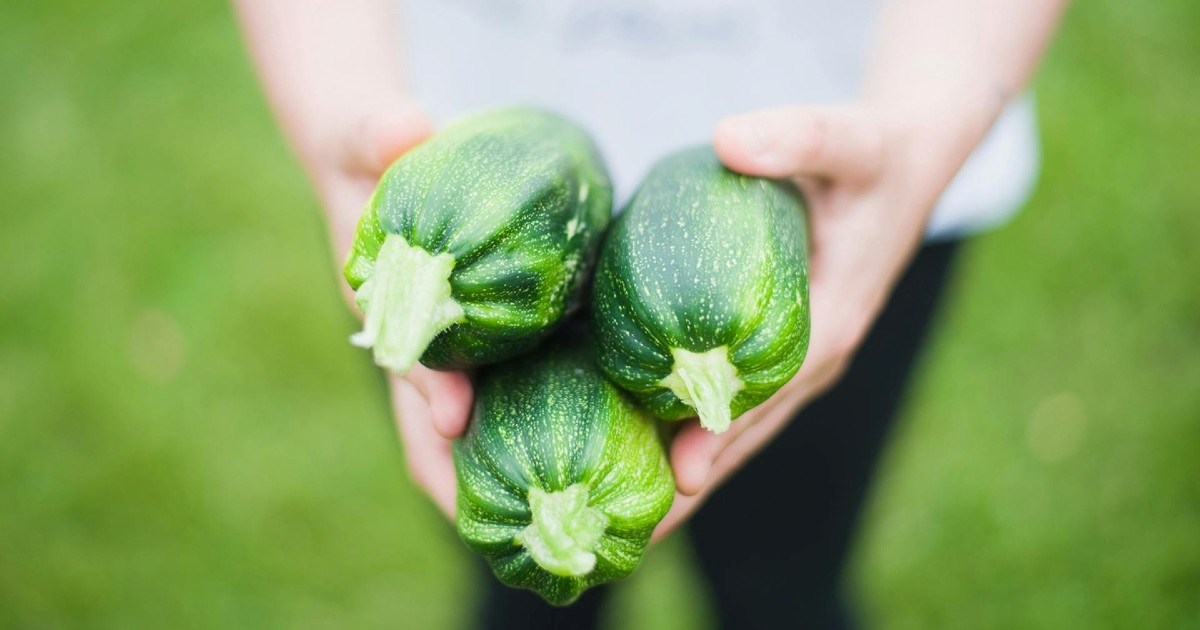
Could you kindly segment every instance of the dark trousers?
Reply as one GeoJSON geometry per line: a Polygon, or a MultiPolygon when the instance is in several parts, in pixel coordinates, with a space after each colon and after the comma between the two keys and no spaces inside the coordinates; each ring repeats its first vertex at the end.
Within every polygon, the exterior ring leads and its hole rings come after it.
{"type": "MultiPolygon", "coordinates": [[[[839,594],[841,573],[876,462],[897,412],[914,366],[947,283],[957,248],[955,242],[924,246],[898,284],[890,300],[841,381],[835,387],[803,409],[784,431],[720,488],[692,518],[689,527],[696,554],[715,599],[712,604],[723,628],[843,628],[855,625],[839,594]]],[[[556,610],[529,592],[507,589],[489,575],[481,625],[485,628],[593,628],[608,588],[600,587],[587,592],[572,606],[556,610]]]]}

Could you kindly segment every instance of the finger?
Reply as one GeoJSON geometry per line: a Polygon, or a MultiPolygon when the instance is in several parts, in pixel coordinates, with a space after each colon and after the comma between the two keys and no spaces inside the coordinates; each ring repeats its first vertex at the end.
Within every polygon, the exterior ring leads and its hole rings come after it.
{"type": "Polygon", "coordinates": [[[713,142],[714,150],[725,165],[732,170],[750,175],[775,178],[794,177],[815,177],[838,180],[860,180],[869,178],[876,173],[881,163],[882,137],[877,127],[857,110],[849,107],[835,107],[825,108],[792,106],[748,113],[728,117],[719,122],[714,131],[713,142]]]}
{"type": "MultiPolygon", "coordinates": [[[[715,435],[696,424],[682,428],[672,447],[672,461],[675,471],[678,491],[668,513],[656,527],[652,535],[652,541],[657,541],[668,535],[692,515],[730,472],[728,458],[724,454],[740,442],[740,438],[727,439],[728,434],[715,435]],[[681,469],[678,462],[690,459],[687,453],[677,452],[680,448],[697,450],[712,449],[712,454],[695,458],[694,462],[681,469]],[[680,484],[680,472],[690,466],[696,471],[696,478],[684,482],[689,486],[686,490],[680,484]],[[686,444],[690,440],[706,443],[700,446],[686,444]],[[680,447],[680,437],[685,439],[684,446],[680,447]]],[[[751,427],[758,422],[749,422],[751,427]]],[[[743,433],[750,430],[743,428],[743,433]]]]}
{"type": "Polygon", "coordinates": [[[432,121],[418,108],[412,105],[402,105],[381,113],[371,115],[359,121],[346,136],[341,151],[342,164],[349,171],[377,176],[399,157],[433,133],[432,121]]]}
{"type": "Polygon", "coordinates": [[[393,401],[399,429],[409,470],[414,482],[426,492],[434,502],[449,518],[454,519],[456,482],[450,442],[438,434],[433,428],[429,407],[424,398],[411,383],[403,379],[392,378],[393,401]]]}
{"type": "Polygon", "coordinates": [[[435,371],[418,364],[412,369],[405,376],[423,396],[431,411],[431,420],[436,431],[445,439],[455,439],[465,432],[470,415],[473,396],[473,391],[470,381],[464,372],[447,372],[435,371]]]}
{"type": "MultiPolygon", "coordinates": [[[[340,269],[345,262],[357,235],[357,227],[360,216],[366,204],[370,199],[377,182],[377,176],[373,178],[360,177],[346,178],[335,178],[322,183],[322,192],[326,207],[330,210],[327,214],[328,224],[334,244],[333,251],[335,268],[340,269]]],[[[341,283],[345,290],[350,290],[348,284],[341,283]]]]}
{"type": "Polygon", "coordinates": [[[688,421],[678,432],[672,442],[670,450],[670,459],[675,477],[678,491],[684,495],[695,495],[705,487],[713,461],[728,439],[725,435],[717,435],[703,428],[695,419],[688,421]]]}
{"type": "Polygon", "coordinates": [[[778,404],[768,410],[755,422],[747,424],[743,432],[717,455],[710,471],[710,486],[715,487],[748,461],[764,447],[781,431],[798,411],[798,399],[794,397],[789,401],[778,404]]]}
{"type": "Polygon", "coordinates": [[[706,493],[688,496],[677,493],[667,515],[658,523],[653,532],[651,538],[652,543],[663,539],[677,528],[690,517],[701,504],[706,497],[706,493]]]}
{"type": "MultiPolygon", "coordinates": [[[[668,513],[655,529],[651,541],[660,540],[688,519],[720,484],[763,447],[789,422],[796,412],[800,398],[792,395],[773,404],[769,402],[744,415],[744,421],[733,425],[740,430],[730,438],[731,431],[717,437],[695,424],[697,431],[715,438],[714,455],[706,460],[708,464],[704,469],[704,477],[699,487],[688,489],[692,492],[685,492],[680,488],[668,513]]],[[[703,436],[689,437],[694,429],[690,424],[681,430],[672,446],[672,462],[675,467],[678,487],[680,470],[677,462],[687,454],[675,452],[677,448],[700,449],[695,446],[679,446],[679,438],[700,440],[703,436]]],[[[713,448],[711,440],[706,446],[713,448]]]]}
{"type": "Polygon", "coordinates": [[[672,441],[670,459],[676,479],[677,490],[684,495],[695,495],[711,481],[710,469],[721,453],[745,431],[756,422],[763,409],[772,405],[770,401],[757,408],[750,410],[738,417],[724,433],[716,434],[706,429],[695,419],[687,421],[679,430],[672,441]]]}

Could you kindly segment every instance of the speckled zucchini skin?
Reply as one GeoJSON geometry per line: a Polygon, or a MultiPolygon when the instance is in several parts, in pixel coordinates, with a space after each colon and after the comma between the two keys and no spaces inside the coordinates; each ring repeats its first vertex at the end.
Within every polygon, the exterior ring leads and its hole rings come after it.
{"type": "Polygon", "coordinates": [[[628,576],[638,565],[655,525],[664,517],[673,500],[675,484],[664,450],[650,415],[636,407],[626,394],[606,380],[595,366],[590,342],[567,340],[560,335],[529,355],[484,371],[478,384],[475,410],[468,432],[453,445],[458,482],[457,527],[460,537],[474,551],[485,557],[503,584],[532,590],[554,605],[568,605],[589,587],[628,576]],[[560,577],[543,570],[514,538],[532,521],[528,497],[531,486],[552,493],[580,483],[588,489],[588,505],[602,511],[609,521],[595,548],[596,564],[589,574],[579,577],[560,577]]]}
{"type": "Polygon", "coordinates": [[[435,369],[455,369],[497,362],[531,349],[566,314],[576,308],[602,234],[611,218],[613,188],[593,141],[578,126],[555,115],[526,108],[510,108],[472,116],[453,123],[394,163],[384,175],[359,222],[355,243],[345,267],[345,276],[355,290],[368,278],[386,234],[400,234],[407,243],[435,255],[448,252],[456,261],[450,277],[451,296],[465,311],[465,319],[436,336],[419,361],[435,369]]]}
{"type": "Polygon", "coordinates": [[[656,416],[670,421],[694,416],[696,412],[660,383],[672,371],[672,347],[699,353],[727,345],[731,362],[745,386],[731,400],[732,418],[766,400],[797,372],[808,348],[809,326],[806,215],[799,195],[787,184],[735,174],[722,166],[710,148],[702,147],[673,154],[656,165],[610,231],[600,255],[592,297],[600,366],[608,377],[633,394],[656,416]]]}

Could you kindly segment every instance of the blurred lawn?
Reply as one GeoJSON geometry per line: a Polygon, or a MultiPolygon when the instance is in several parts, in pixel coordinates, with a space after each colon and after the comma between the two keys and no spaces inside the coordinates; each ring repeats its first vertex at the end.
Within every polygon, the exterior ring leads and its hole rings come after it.
{"type": "MultiPolygon", "coordinates": [[[[365,356],[345,342],[355,323],[340,303],[314,198],[275,130],[244,57],[228,8],[220,2],[23,2],[0,8],[0,209],[0,627],[443,627],[466,623],[475,586],[472,561],[406,478],[380,378],[365,356]]],[[[965,260],[954,301],[888,459],[851,576],[865,609],[882,628],[1200,627],[1200,40],[1199,3],[1092,0],[1075,6],[1038,82],[1045,141],[1045,176],[1033,203],[1013,225],[978,240],[965,260]]],[[[705,615],[681,545],[656,550],[612,613],[612,626],[695,627],[705,615]]]]}

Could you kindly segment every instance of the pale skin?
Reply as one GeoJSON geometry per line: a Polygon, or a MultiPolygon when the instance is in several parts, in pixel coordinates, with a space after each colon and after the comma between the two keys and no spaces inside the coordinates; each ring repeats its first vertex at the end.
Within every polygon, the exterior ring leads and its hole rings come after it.
{"type": "MultiPolygon", "coordinates": [[[[726,433],[715,435],[688,420],[669,447],[678,490],[673,507],[654,534],[659,539],[685,521],[717,487],[782,430],[800,408],[837,382],[919,245],[934,203],[1007,103],[1027,83],[1065,7],[1067,0],[884,0],[860,99],[843,105],[816,107],[798,104],[734,115],[716,122],[711,142],[727,167],[751,175],[791,179],[801,187],[810,205],[812,338],[801,372],[771,399],[737,419],[726,433]]],[[[346,258],[358,216],[387,165],[434,132],[430,119],[406,94],[394,2],[385,0],[235,0],[250,49],[282,127],[309,174],[326,209],[338,266],[346,258]]],[[[454,518],[456,481],[449,446],[466,428],[473,396],[469,379],[461,372],[435,372],[419,365],[402,378],[390,377],[392,399],[411,477],[449,518],[454,518]]]]}

